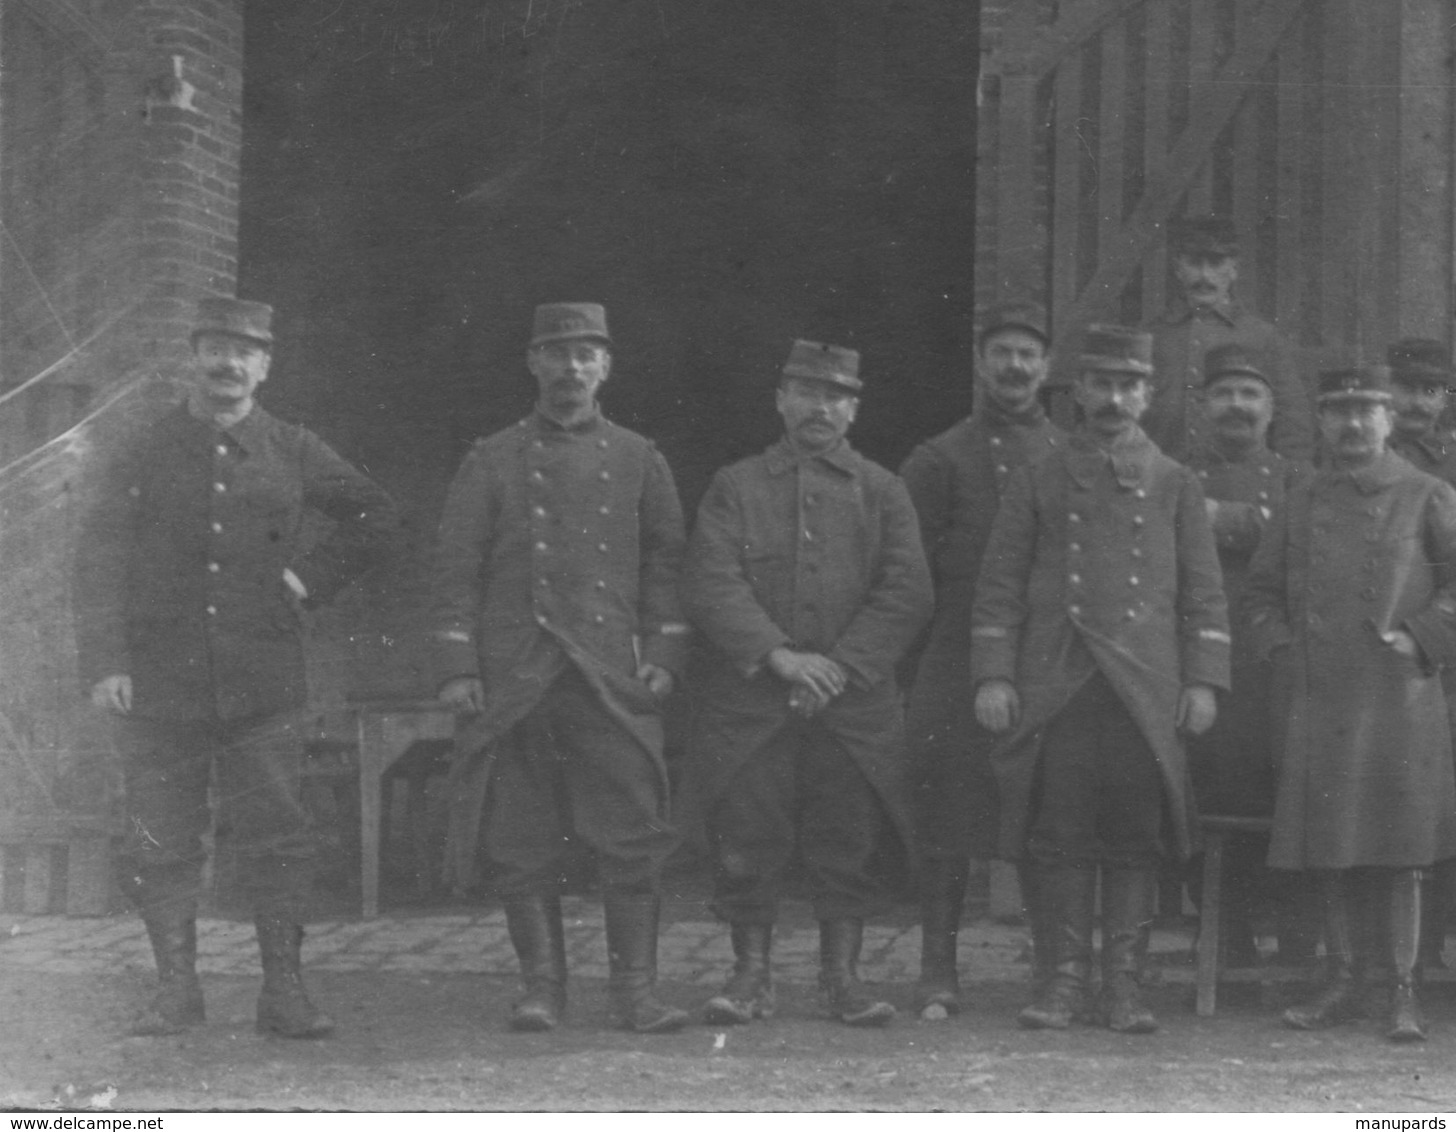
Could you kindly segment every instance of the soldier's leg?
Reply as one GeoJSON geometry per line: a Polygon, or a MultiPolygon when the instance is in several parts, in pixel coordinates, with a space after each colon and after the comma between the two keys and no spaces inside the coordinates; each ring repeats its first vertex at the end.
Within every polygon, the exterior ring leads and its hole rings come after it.
{"type": "Polygon", "coordinates": [[[958,1013],[961,1005],[956,963],[958,937],[971,858],[989,856],[989,842],[995,828],[995,786],[988,763],[963,729],[951,733],[948,725],[943,731],[921,735],[914,749],[913,797],[919,862],[918,889],[920,898],[922,939],[920,973],[916,993],[917,1008],[932,1018],[958,1013]]]}
{"type": "Polygon", "coordinates": [[[513,1004],[510,1025],[518,1031],[543,1031],[556,1028],[566,1007],[567,970],[560,897],[569,830],[563,819],[566,797],[561,757],[551,719],[552,690],[535,711],[497,743],[481,838],[491,866],[492,884],[501,899],[524,983],[524,995],[513,1004]]]}
{"type": "Polygon", "coordinates": [[[1098,853],[1095,800],[1097,795],[1099,767],[1094,748],[1103,703],[1090,679],[1048,724],[1039,751],[1027,841],[1025,870],[1034,877],[1033,892],[1039,906],[1033,913],[1033,926],[1045,936],[1035,945],[1038,956],[1046,955],[1051,974],[1036,990],[1033,1002],[1018,1015],[1021,1026],[1062,1029],[1087,1016],[1087,995],[1091,968],[1098,853]]]}
{"type": "Polygon", "coordinates": [[[1156,757],[1133,717],[1108,687],[1097,746],[1101,766],[1099,798],[1099,840],[1102,846],[1103,914],[1103,1010],[1105,1023],[1116,1032],[1149,1033],[1157,1030],[1157,1021],[1142,1001],[1140,993],[1156,902],[1158,876],[1167,856],[1164,843],[1166,805],[1162,774],[1156,757]]]}
{"type": "Polygon", "coordinates": [[[789,727],[742,766],[724,794],[713,802],[707,816],[708,835],[714,856],[715,888],[712,911],[730,924],[735,964],[723,988],[704,1005],[705,1019],[714,1024],[743,1023],[772,1016],[776,1007],[771,974],[772,935],[780,888],[796,850],[797,780],[795,770],[801,738],[799,727],[789,727]]]}
{"type": "Polygon", "coordinates": [[[1355,892],[1356,882],[1349,870],[1313,870],[1310,874],[1320,894],[1327,965],[1326,982],[1315,996],[1306,1002],[1288,1009],[1283,1013],[1284,1024],[1297,1029],[1321,1029],[1358,1016],[1360,1012],[1369,933],[1355,892]]]}
{"type": "Polygon", "coordinates": [[[1388,890],[1389,911],[1388,918],[1393,975],[1388,1038],[1400,1042],[1426,1040],[1425,1025],[1418,997],[1418,985],[1420,977],[1419,956],[1422,933],[1422,872],[1417,869],[1381,869],[1382,879],[1388,890]]]}
{"type": "Polygon", "coordinates": [[[335,1022],[314,1005],[304,990],[301,972],[301,947],[311,899],[319,837],[302,798],[304,738],[301,713],[290,713],[226,728],[225,747],[218,760],[218,804],[236,839],[239,860],[251,898],[263,972],[263,985],[257,1008],[258,1031],[291,1038],[317,1038],[333,1032],[335,1022]]]}
{"type": "Polygon", "coordinates": [[[573,827],[595,854],[604,884],[604,905],[612,997],[618,1026],[641,1033],[667,1033],[682,1028],[689,1020],[685,1011],[662,1003],[655,997],[661,872],[677,840],[669,821],[665,782],[653,755],[603,708],[595,693],[579,675],[563,676],[552,704],[551,725],[563,754],[563,767],[573,827]]]}
{"type": "Polygon", "coordinates": [[[883,839],[890,833],[890,821],[880,797],[855,760],[834,736],[821,726],[812,726],[801,752],[798,769],[800,851],[820,930],[821,948],[820,982],[831,1014],[851,1026],[882,1026],[895,1017],[894,1005],[861,985],[857,973],[865,919],[886,906],[886,894],[872,875],[872,858],[883,839]]]}
{"type": "Polygon", "coordinates": [[[122,855],[123,887],[142,915],[152,947],[160,982],[158,993],[133,1023],[131,1033],[143,1036],[173,1034],[204,1020],[204,1002],[196,971],[196,916],[204,854],[202,838],[210,819],[206,797],[214,742],[207,726],[124,718],[117,721],[117,739],[123,756],[128,830],[122,855]]]}

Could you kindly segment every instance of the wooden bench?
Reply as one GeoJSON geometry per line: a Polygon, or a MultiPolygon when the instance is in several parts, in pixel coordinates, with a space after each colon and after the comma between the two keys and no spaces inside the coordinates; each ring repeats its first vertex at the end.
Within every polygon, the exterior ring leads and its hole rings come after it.
{"type": "Polygon", "coordinates": [[[63,913],[69,916],[100,916],[112,911],[112,839],[120,832],[112,819],[96,815],[57,814],[40,816],[7,816],[0,819],[0,909],[17,910],[27,915],[63,913]]]}
{"type": "MultiPolygon", "coordinates": [[[[380,862],[385,822],[386,790],[391,778],[403,778],[409,787],[407,813],[412,827],[417,827],[424,819],[423,775],[436,768],[432,764],[401,774],[400,762],[417,744],[453,741],[455,731],[455,713],[435,700],[374,700],[354,702],[325,716],[311,746],[333,766],[315,764],[316,770],[336,774],[339,768],[357,775],[358,781],[362,917],[373,918],[379,914],[380,862]]],[[[418,840],[422,830],[411,828],[411,835],[418,840]]]]}

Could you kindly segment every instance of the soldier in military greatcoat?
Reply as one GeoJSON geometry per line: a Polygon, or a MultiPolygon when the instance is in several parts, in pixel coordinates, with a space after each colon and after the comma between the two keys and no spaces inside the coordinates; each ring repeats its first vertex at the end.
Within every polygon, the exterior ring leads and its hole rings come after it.
{"type": "MultiPolygon", "coordinates": [[[[969,696],[970,620],[977,574],[1003,490],[1016,469],[1038,461],[1065,442],[1065,433],[1048,419],[1039,398],[1050,360],[1046,314],[1040,304],[1014,300],[989,310],[978,341],[976,411],[950,429],[915,448],[900,470],[915,506],[936,592],[935,614],[916,669],[907,716],[920,873],[922,952],[917,1006],[957,1013],[961,1005],[955,955],[970,859],[993,857],[997,824],[995,779],[986,756],[993,738],[978,726],[969,696]]],[[[1029,890],[1030,874],[1023,874],[1023,891],[1029,890]]]]}
{"type": "MultiPolygon", "coordinates": [[[[1200,813],[1263,817],[1272,814],[1274,801],[1273,726],[1268,665],[1253,655],[1248,630],[1238,613],[1251,559],[1272,513],[1282,507],[1293,485],[1313,469],[1271,450],[1265,440],[1274,409],[1274,395],[1260,355],[1237,342],[1209,349],[1204,361],[1205,383],[1202,396],[1209,427],[1207,438],[1187,464],[1199,475],[1215,537],[1232,626],[1232,686],[1211,729],[1187,743],[1195,792],[1200,813]]],[[[1271,873],[1263,864],[1268,840],[1250,836],[1234,840],[1225,851],[1222,923],[1230,962],[1244,967],[1256,961],[1253,920],[1257,905],[1268,902],[1278,907],[1280,956],[1287,963],[1312,959],[1318,930],[1305,886],[1286,874],[1271,873]]]]}
{"type": "Polygon", "coordinates": [[[441,700],[462,712],[453,774],[454,797],[448,843],[450,871],[464,885],[482,842],[524,978],[525,994],[513,1007],[511,1026],[527,1032],[554,1029],[565,1007],[567,978],[560,891],[569,845],[576,838],[593,852],[602,878],[612,998],[617,1025],[637,1032],[666,1033],[687,1023],[687,1013],[658,1001],[654,992],[662,867],[677,840],[669,820],[661,709],[684,663],[687,628],[678,610],[677,583],[685,537],[680,501],[668,465],[650,441],[605,419],[596,399],[611,370],[611,341],[601,305],[558,302],[537,307],[527,365],[539,388],[535,409],[517,424],[476,442],[451,483],[440,525],[433,622],[441,700]]]}
{"type": "Polygon", "coordinates": [[[300,950],[318,843],[301,798],[306,691],[301,610],[322,604],[388,552],[397,537],[397,515],[390,497],[309,431],[274,418],[253,399],[271,369],[272,308],[262,303],[217,297],[200,301],[192,333],[191,386],[187,400],[133,438],[114,464],[79,543],[75,599],[80,668],[96,705],[115,714],[126,785],[128,888],[146,923],[162,986],[133,1028],[134,1034],[172,1034],[204,1021],[204,1000],[196,972],[196,916],[209,814],[209,779],[215,778],[218,824],[228,826],[253,907],[265,982],[257,1007],[258,1029],[288,1037],[323,1037],[335,1024],[305,995],[300,974],[300,950]],[[303,537],[310,511],[327,516],[333,528],[318,542],[303,537]]]}
{"type": "Polygon", "coordinates": [[[1019,1017],[1024,1026],[1061,1028],[1086,1015],[1098,873],[1103,886],[1102,1020],[1117,1032],[1150,1032],[1158,1023],[1139,997],[1139,982],[1154,911],[1158,870],[1164,862],[1187,859],[1194,826],[1183,735],[1206,732],[1216,716],[1215,689],[1228,687],[1230,638],[1216,550],[1198,477],[1160,452],[1138,426],[1151,394],[1151,343],[1147,334],[1116,326],[1089,327],[1074,391],[1085,418],[1067,444],[1013,476],[1001,502],[978,578],[972,618],[971,670],[978,721],[1003,738],[991,754],[1000,790],[1002,855],[1036,870],[1035,894],[1045,905],[1032,924],[1052,936],[1038,945],[1052,956],[1054,971],[1019,1017]]]}
{"type": "Polygon", "coordinates": [[[1456,855],[1456,798],[1449,713],[1439,673],[1456,660],[1456,489],[1418,470],[1387,448],[1393,425],[1389,372],[1382,365],[1321,373],[1318,416],[1327,461],[1313,477],[1296,487],[1261,539],[1248,579],[1246,606],[1255,655],[1272,659],[1285,708],[1276,750],[1279,775],[1269,861],[1275,868],[1314,871],[1322,897],[1328,980],[1316,997],[1285,1012],[1284,1022],[1301,1030],[1324,1027],[1359,1014],[1362,984],[1382,933],[1387,936],[1394,974],[1388,1036],[1397,1041],[1421,1040],[1425,1036],[1416,983],[1421,916],[1420,873],[1456,855]]]}
{"type": "MultiPolygon", "coordinates": [[[[1456,434],[1447,421],[1451,389],[1455,381],[1449,349],[1443,342],[1425,338],[1405,338],[1387,347],[1387,362],[1391,369],[1394,427],[1389,443],[1390,449],[1422,471],[1456,486],[1456,434]]],[[[1442,951],[1456,891],[1456,866],[1449,862],[1437,865],[1424,891],[1422,965],[1443,967],[1442,951]]],[[[1448,703],[1456,720],[1456,669],[1448,668],[1441,673],[1448,703]]]]}
{"type": "Polygon", "coordinates": [[[792,349],[776,396],[785,436],[765,452],[718,471],[700,506],[683,579],[684,607],[714,653],[689,747],[684,781],[705,814],[715,863],[714,912],[730,924],[736,967],[723,989],[706,1004],[710,1023],[744,1023],[774,1012],[770,959],[773,926],[787,870],[799,859],[820,930],[820,981],[832,1015],[853,1026],[882,1025],[893,1017],[894,1006],[863,988],[857,973],[864,919],[885,904],[885,888],[873,866],[885,840],[910,843],[904,760],[904,721],[895,668],[931,614],[933,594],[912,503],[900,479],[859,454],[846,441],[862,387],[856,351],[799,340],[792,349]]]}
{"type": "Polygon", "coordinates": [[[1149,437],[1169,457],[1184,463],[1209,439],[1211,426],[1202,396],[1203,360],[1209,349],[1232,342],[1252,351],[1272,390],[1275,406],[1267,443],[1275,451],[1288,458],[1307,461],[1313,458],[1313,429],[1308,392],[1296,366],[1293,345],[1269,323],[1258,316],[1233,292],[1239,275],[1238,236],[1230,220],[1215,215],[1178,218],[1170,222],[1169,249],[1176,288],[1168,309],[1152,326],[1155,397],[1142,423],[1149,437]]]}

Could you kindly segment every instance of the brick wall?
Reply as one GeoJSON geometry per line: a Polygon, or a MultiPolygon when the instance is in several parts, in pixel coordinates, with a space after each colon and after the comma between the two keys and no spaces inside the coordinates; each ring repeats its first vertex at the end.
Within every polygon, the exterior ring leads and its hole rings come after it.
{"type": "Polygon", "coordinates": [[[0,183],[0,216],[6,231],[0,250],[0,559],[0,671],[0,833],[5,814],[105,809],[114,790],[115,763],[106,756],[105,732],[82,706],[71,641],[68,586],[76,522],[117,441],[176,397],[177,362],[187,353],[187,313],[199,295],[232,293],[236,278],[241,95],[242,0],[75,0],[63,6],[36,0],[7,0],[0,12],[0,183]]]}

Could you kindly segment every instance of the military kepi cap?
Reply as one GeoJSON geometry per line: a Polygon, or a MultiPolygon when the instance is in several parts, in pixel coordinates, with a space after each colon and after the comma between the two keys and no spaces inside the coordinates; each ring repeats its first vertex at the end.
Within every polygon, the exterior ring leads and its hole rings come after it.
{"type": "Polygon", "coordinates": [[[1216,346],[1206,351],[1203,366],[1205,389],[1223,377],[1238,376],[1252,377],[1270,386],[1270,380],[1260,367],[1260,360],[1256,352],[1243,344],[1230,342],[1216,346]]]}
{"type": "Polygon", "coordinates": [[[824,382],[857,392],[864,387],[859,375],[860,356],[857,350],[801,339],[794,341],[782,371],[783,376],[824,382]]]}
{"type": "Polygon", "coordinates": [[[270,348],[273,342],[271,327],[273,308],[266,303],[227,297],[208,297],[198,300],[195,320],[191,335],[193,343],[204,334],[225,335],[245,339],[270,348]]]}
{"type": "Polygon", "coordinates": [[[1231,220],[1226,217],[1208,214],[1175,218],[1169,222],[1169,247],[1174,255],[1215,259],[1221,259],[1236,255],[1238,251],[1238,241],[1237,232],[1231,220]]]}
{"type": "Polygon", "coordinates": [[[594,340],[611,344],[604,307],[595,303],[547,303],[535,307],[531,347],[555,342],[581,339],[594,340]]]}
{"type": "Polygon", "coordinates": [[[1449,386],[1453,380],[1452,360],[1447,346],[1439,340],[1427,338],[1406,338],[1391,344],[1386,352],[1393,382],[1417,386],[1438,385],[1449,386]]]}
{"type": "Polygon", "coordinates": [[[1388,367],[1381,365],[1368,365],[1321,371],[1318,376],[1317,403],[1321,405],[1349,401],[1389,401],[1392,397],[1390,371],[1388,367]]]}
{"type": "Polygon", "coordinates": [[[1152,374],[1152,337],[1150,333],[1132,328],[1113,324],[1091,324],[1085,332],[1078,370],[1132,373],[1145,377],[1152,374]]]}
{"type": "Polygon", "coordinates": [[[977,345],[982,348],[992,335],[1004,330],[1021,330],[1033,334],[1045,345],[1050,343],[1046,310],[1040,303],[1027,299],[1014,299],[996,304],[985,312],[977,345]]]}

